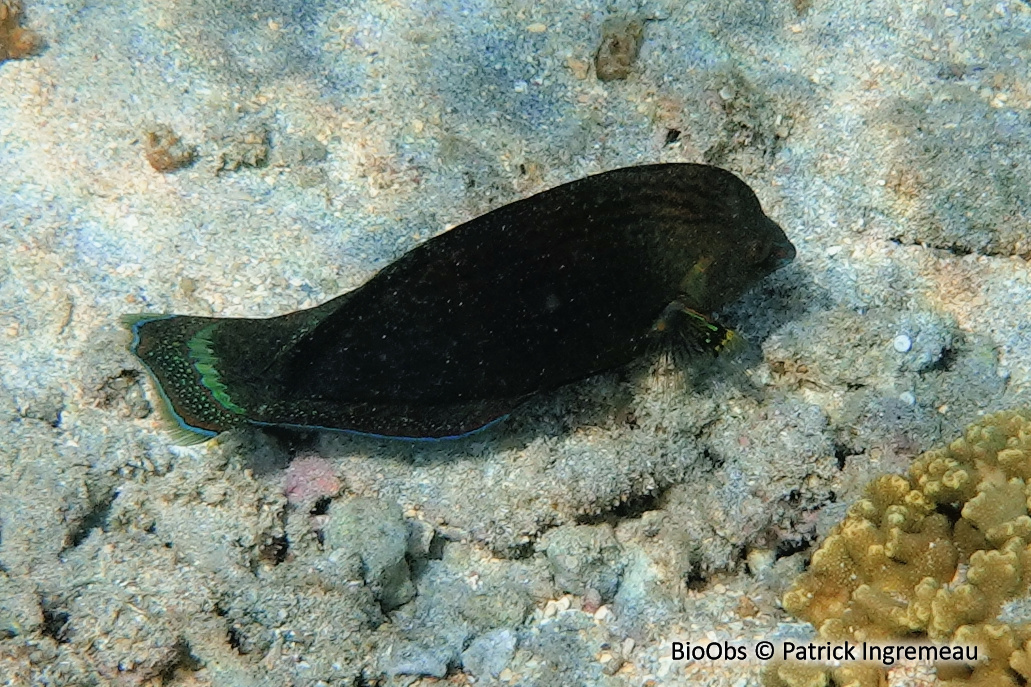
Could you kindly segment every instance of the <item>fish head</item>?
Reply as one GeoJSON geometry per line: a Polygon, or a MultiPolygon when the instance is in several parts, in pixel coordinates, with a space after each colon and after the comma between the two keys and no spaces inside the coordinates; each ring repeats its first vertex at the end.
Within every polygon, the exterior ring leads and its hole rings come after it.
{"type": "Polygon", "coordinates": [[[712,223],[706,236],[695,250],[694,259],[680,283],[681,300],[690,307],[702,312],[710,312],[736,299],[765,277],[792,262],[797,251],[781,227],[763,213],[753,195],[753,203],[745,203],[739,210],[712,223]]]}

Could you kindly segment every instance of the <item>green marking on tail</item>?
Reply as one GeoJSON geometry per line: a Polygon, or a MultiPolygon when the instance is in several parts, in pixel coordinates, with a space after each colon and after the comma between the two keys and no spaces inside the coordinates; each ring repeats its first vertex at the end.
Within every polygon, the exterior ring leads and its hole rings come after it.
{"type": "Polygon", "coordinates": [[[121,317],[121,321],[133,334],[130,348],[150,373],[162,401],[156,408],[163,423],[169,430],[177,444],[186,445],[201,443],[246,419],[245,410],[232,400],[217,368],[217,359],[212,350],[212,330],[218,323],[214,322],[191,335],[189,322],[197,319],[173,315],[130,314],[121,317]],[[163,327],[167,330],[169,324],[173,329],[162,333],[151,331],[150,327],[163,327]],[[181,326],[172,325],[172,321],[187,323],[181,326]]]}
{"type": "Polygon", "coordinates": [[[196,334],[187,344],[194,367],[201,375],[201,383],[210,390],[215,400],[226,409],[245,417],[247,411],[232,400],[216,366],[218,360],[212,349],[211,333],[218,323],[213,323],[196,334]]]}

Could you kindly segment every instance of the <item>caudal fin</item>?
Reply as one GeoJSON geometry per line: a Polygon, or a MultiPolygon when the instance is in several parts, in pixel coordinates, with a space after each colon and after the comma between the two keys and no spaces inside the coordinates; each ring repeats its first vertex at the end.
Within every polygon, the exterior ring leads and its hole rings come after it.
{"type": "Polygon", "coordinates": [[[130,348],[150,373],[163,402],[158,410],[177,444],[188,445],[203,442],[223,431],[246,422],[246,410],[235,402],[219,372],[217,356],[214,351],[213,330],[224,320],[191,316],[133,314],[122,316],[122,322],[134,336],[130,348]]]}

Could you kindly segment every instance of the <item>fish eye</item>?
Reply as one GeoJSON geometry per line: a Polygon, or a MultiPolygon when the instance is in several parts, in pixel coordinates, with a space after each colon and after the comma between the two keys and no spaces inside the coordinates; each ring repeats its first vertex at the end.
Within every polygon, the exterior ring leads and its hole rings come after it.
{"type": "Polygon", "coordinates": [[[745,256],[748,263],[753,264],[763,262],[769,256],[771,245],[769,242],[756,239],[747,243],[744,249],[745,256]]]}

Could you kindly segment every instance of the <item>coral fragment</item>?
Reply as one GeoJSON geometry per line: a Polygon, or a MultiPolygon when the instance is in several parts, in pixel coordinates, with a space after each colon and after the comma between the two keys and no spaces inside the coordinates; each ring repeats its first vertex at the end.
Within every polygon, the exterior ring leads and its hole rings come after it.
{"type": "Polygon", "coordinates": [[[159,125],[145,132],[143,139],[145,156],[151,166],[157,171],[164,173],[175,171],[191,164],[195,158],[195,152],[193,148],[184,144],[180,139],[178,135],[167,126],[159,125]]]}
{"type": "Polygon", "coordinates": [[[17,59],[27,57],[37,52],[42,45],[42,41],[38,34],[19,25],[23,10],[19,0],[0,0],[0,64],[8,59],[17,59]]]}

